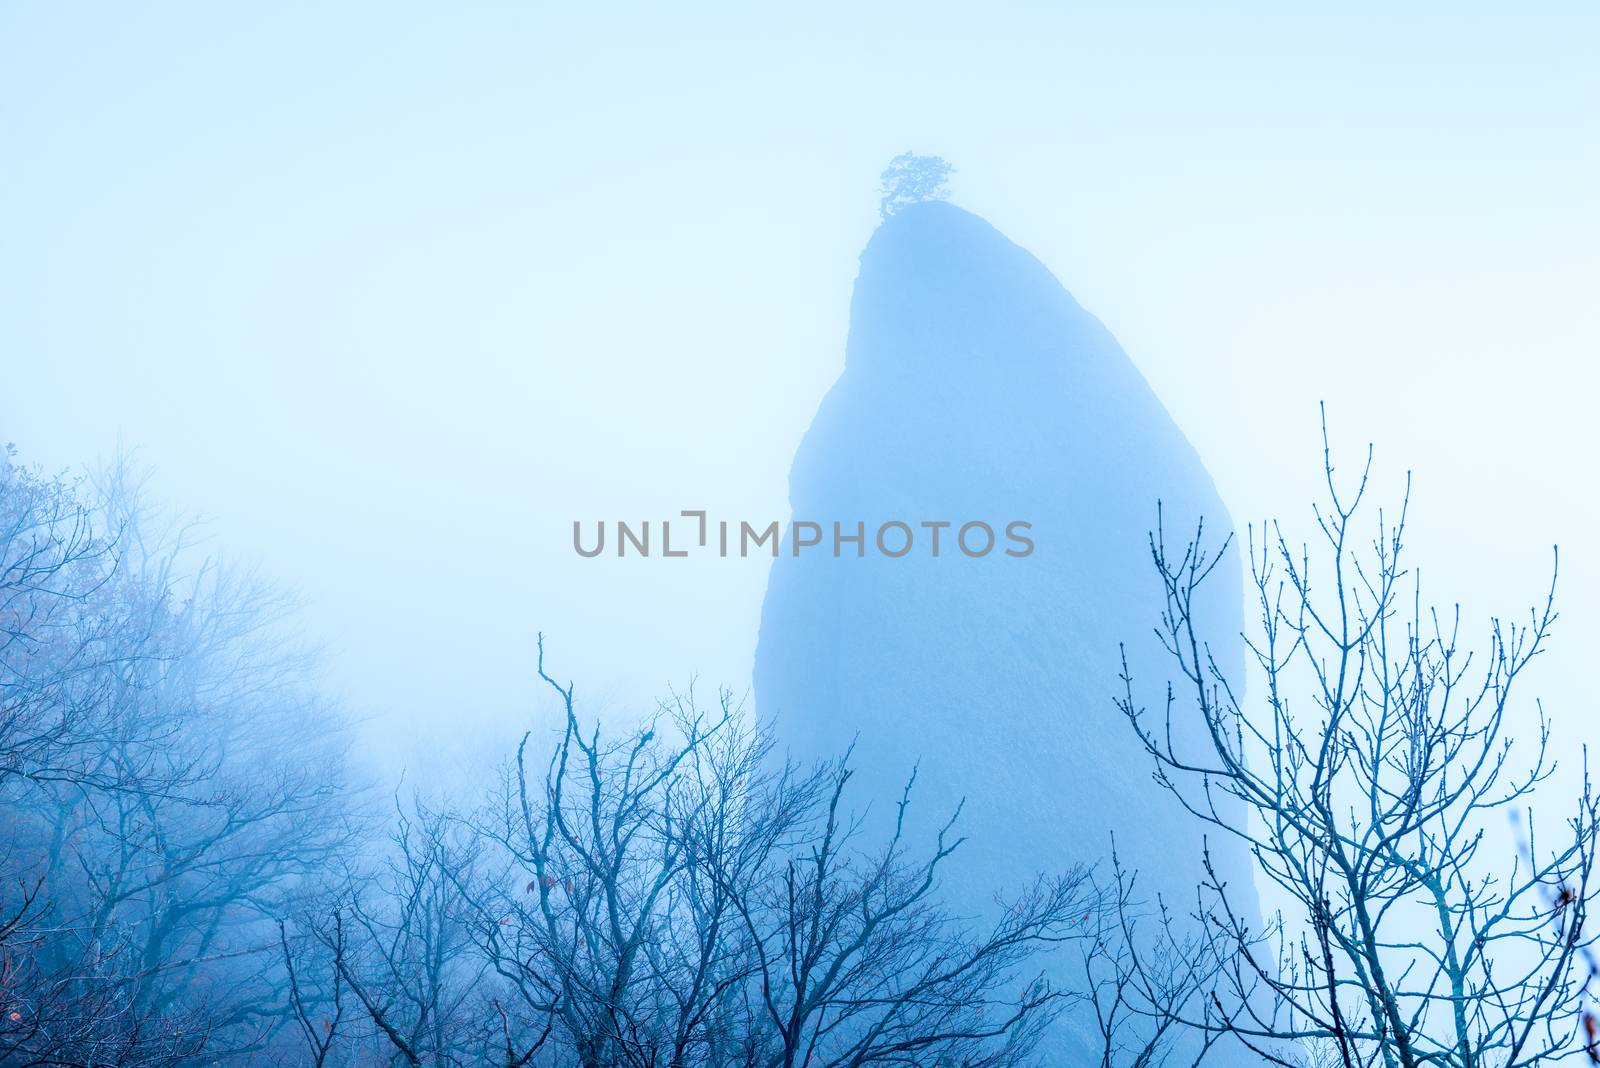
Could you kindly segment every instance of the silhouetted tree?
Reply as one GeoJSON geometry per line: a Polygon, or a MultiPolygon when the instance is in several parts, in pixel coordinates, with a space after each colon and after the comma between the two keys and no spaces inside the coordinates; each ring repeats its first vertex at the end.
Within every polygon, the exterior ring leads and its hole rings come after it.
{"type": "Polygon", "coordinates": [[[1086,936],[1101,915],[1101,901],[1085,871],[1076,870],[1024,889],[984,928],[954,916],[938,897],[941,866],[959,846],[952,817],[929,855],[918,857],[900,839],[870,843],[846,816],[848,760],[806,771],[777,762],[724,694],[716,712],[703,712],[689,695],[672,698],[652,721],[612,741],[580,724],[572,689],[546,675],[541,654],[540,675],[562,700],[566,724],[542,773],[532,769],[526,735],[490,804],[469,817],[420,819],[401,834],[394,873],[359,905],[348,904],[317,924],[321,975],[336,972],[404,1063],[521,1065],[542,1049],[541,1063],[599,1068],[784,1068],[918,1064],[1019,1065],[1070,995],[1052,988],[1028,962],[1036,950],[1086,936]],[[424,1022],[449,1020],[454,1039],[427,1037],[424,1022]]]}
{"type": "Polygon", "coordinates": [[[1527,811],[1523,852],[1495,836],[1514,806],[1526,807],[1554,769],[1542,708],[1524,762],[1513,761],[1513,693],[1556,621],[1552,591],[1521,625],[1492,619],[1480,650],[1461,647],[1459,614],[1424,609],[1417,576],[1402,562],[1409,486],[1396,511],[1363,519],[1372,458],[1348,491],[1339,487],[1323,430],[1327,503],[1314,509],[1318,551],[1294,547],[1277,525],[1252,533],[1249,548],[1259,618],[1247,641],[1261,680],[1247,696],[1240,679],[1225,676],[1200,635],[1196,594],[1228,546],[1208,550],[1200,533],[1178,555],[1169,550],[1158,526],[1150,550],[1167,602],[1159,630],[1177,671],[1162,713],[1152,718],[1137,702],[1126,670],[1122,709],[1156,763],[1156,778],[1216,833],[1244,838],[1266,882],[1294,903],[1294,910],[1261,930],[1235,907],[1230,888],[1213,874],[1205,884],[1200,931],[1219,968],[1208,995],[1176,1010],[1184,1024],[1210,1034],[1228,1034],[1273,1063],[1511,1068],[1593,1050],[1593,1020],[1585,1011],[1592,867],[1600,816],[1586,778],[1565,826],[1547,848],[1527,811]],[[1209,728],[1209,745],[1190,753],[1173,748],[1172,720],[1195,715],[1209,728]],[[1223,798],[1250,810],[1244,825],[1217,816],[1223,798]]]}
{"type": "Polygon", "coordinates": [[[1099,1068],[1156,1068],[1163,1065],[1198,1065],[1208,1058],[1221,1034],[1185,1027],[1185,1016],[1204,1015],[1223,966],[1212,940],[1205,932],[1195,932],[1188,915],[1174,912],[1164,901],[1142,902],[1136,895],[1136,875],[1123,869],[1114,849],[1105,893],[1108,906],[1095,917],[1095,927],[1082,943],[1082,998],[1088,1002],[1095,1033],[1099,1068]]]}
{"type": "Polygon", "coordinates": [[[0,789],[13,786],[15,780],[76,782],[90,777],[81,755],[104,732],[111,702],[112,668],[140,638],[137,614],[125,609],[109,591],[119,579],[118,531],[102,529],[93,508],[79,498],[80,484],[42,477],[15,463],[13,449],[0,454],[0,789]]]}
{"type": "Polygon", "coordinates": [[[937,156],[918,156],[908,151],[895,157],[881,176],[880,216],[885,219],[907,205],[930,200],[942,200],[948,196],[947,182],[954,169],[948,162],[937,156]]]}
{"type": "Polygon", "coordinates": [[[197,1053],[261,1048],[285,1018],[273,916],[296,899],[353,839],[336,719],[305,685],[304,664],[274,638],[281,604],[263,586],[204,563],[186,575],[186,547],[152,529],[124,479],[76,482],[45,478],[8,462],[0,472],[0,801],[4,983],[0,988],[0,1061],[105,1065],[177,1063],[197,1053]]]}

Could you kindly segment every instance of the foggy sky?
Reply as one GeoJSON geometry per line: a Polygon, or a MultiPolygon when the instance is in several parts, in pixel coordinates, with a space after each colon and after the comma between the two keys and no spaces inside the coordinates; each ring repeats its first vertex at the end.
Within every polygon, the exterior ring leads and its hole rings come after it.
{"type": "Polygon", "coordinates": [[[1532,683],[1572,742],[1592,735],[1595,711],[1581,667],[1600,637],[1593,486],[1600,180],[1600,12],[1588,3],[1537,5],[1516,15],[1483,4],[1284,11],[1275,6],[1097,5],[825,5],[771,12],[734,4],[556,11],[531,5],[238,8],[23,5],[0,8],[0,438],[51,469],[133,448],[165,503],[204,515],[212,550],[252,561],[305,599],[304,633],[327,644],[327,672],[381,765],[440,765],[497,751],[544,707],[531,682],[534,634],[547,633],[555,671],[605,708],[631,712],[675,682],[746,689],[766,571],[762,560],[582,560],[570,550],[571,521],[663,519],[689,507],[749,520],[785,519],[788,462],[821,396],[840,369],[855,259],[876,221],[876,175],[895,152],[939,153],[955,163],[954,199],[1033,252],[1114,332],[1206,461],[1238,524],[1279,512],[1309,533],[1304,503],[1318,469],[1316,401],[1326,399],[1348,467],[1374,441],[1383,493],[1416,471],[1414,546],[1434,595],[1517,615],[1543,591],[1553,542],[1563,544],[1562,624],[1532,683]]]}

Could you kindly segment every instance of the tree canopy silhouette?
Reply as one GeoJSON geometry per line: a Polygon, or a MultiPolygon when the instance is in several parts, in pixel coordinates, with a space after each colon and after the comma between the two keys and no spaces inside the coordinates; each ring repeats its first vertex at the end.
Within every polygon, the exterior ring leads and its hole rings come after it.
{"type": "Polygon", "coordinates": [[[881,189],[880,216],[886,219],[905,206],[930,200],[942,200],[948,197],[948,179],[955,169],[943,158],[935,156],[920,156],[907,151],[893,158],[881,176],[881,189]]]}

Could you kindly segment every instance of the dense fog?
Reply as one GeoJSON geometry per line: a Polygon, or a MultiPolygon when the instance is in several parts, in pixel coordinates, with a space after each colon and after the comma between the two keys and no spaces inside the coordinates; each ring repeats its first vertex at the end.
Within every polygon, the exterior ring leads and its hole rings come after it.
{"type": "Polygon", "coordinates": [[[0,448],[0,1064],[1191,1064],[1530,1064],[1588,1044],[1589,646],[1600,639],[1593,483],[1600,77],[1586,52],[1600,15],[1573,3],[1511,19],[1491,9],[1193,10],[1171,5],[551,11],[528,8],[67,9],[24,3],[0,11],[0,448]]]}

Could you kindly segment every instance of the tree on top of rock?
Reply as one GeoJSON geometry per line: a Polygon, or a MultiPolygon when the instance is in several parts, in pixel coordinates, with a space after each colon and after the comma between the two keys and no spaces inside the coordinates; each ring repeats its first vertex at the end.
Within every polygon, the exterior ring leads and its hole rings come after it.
{"type": "Polygon", "coordinates": [[[942,158],[935,156],[919,156],[907,151],[893,158],[881,177],[881,191],[880,214],[885,220],[904,206],[930,200],[942,200],[948,197],[947,181],[954,168],[942,158]]]}

